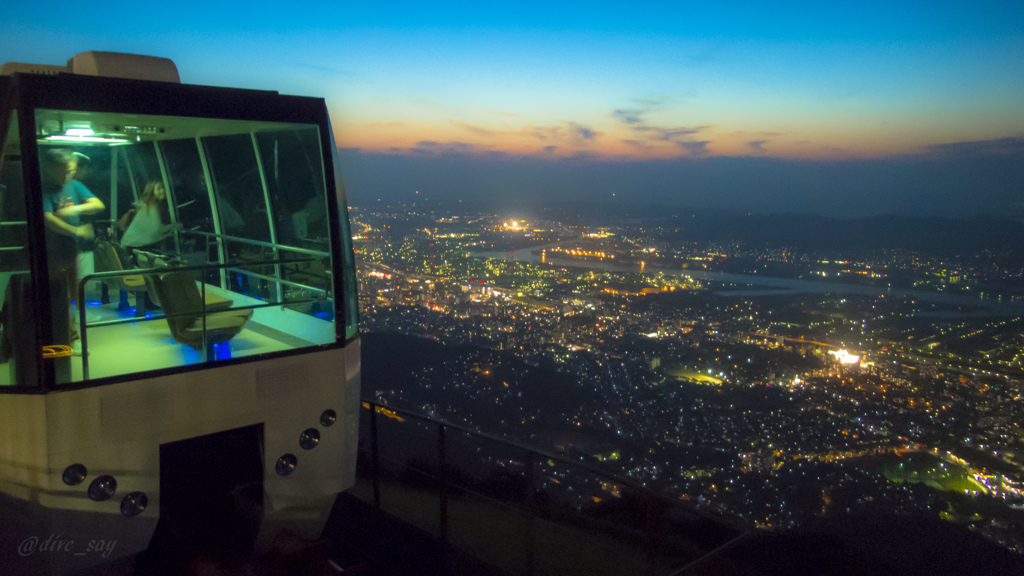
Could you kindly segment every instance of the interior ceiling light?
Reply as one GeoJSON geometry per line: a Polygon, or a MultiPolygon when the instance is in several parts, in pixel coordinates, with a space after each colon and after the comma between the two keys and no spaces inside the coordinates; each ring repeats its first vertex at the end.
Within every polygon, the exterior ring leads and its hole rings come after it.
{"type": "Polygon", "coordinates": [[[116,137],[90,136],[79,135],[81,136],[66,134],[68,135],[54,135],[46,136],[43,140],[52,142],[54,141],[78,143],[84,143],[88,142],[93,143],[122,144],[129,143],[128,139],[116,137]]]}
{"type": "Polygon", "coordinates": [[[90,128],[70,128],[65,131],[66,136],[80,136],[78,137],[87,136],[92,136],[96,133],[90,128]]]}

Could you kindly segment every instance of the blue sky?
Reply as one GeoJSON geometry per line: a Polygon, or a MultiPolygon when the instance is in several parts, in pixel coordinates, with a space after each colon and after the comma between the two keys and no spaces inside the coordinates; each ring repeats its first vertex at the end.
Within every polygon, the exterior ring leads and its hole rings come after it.
{"type": "MultiPolygon", "coordinates": [[[[339,146],[354,159],[354,171],[366,157],[439,155],[463,161],[513,159],[559,163],[568,172],[581,160],[625,164],[699,161],[720,158],[770,159],[795,164],[920,160],[956,144],[1013,153],[1024,137],[1024,2],[709,3],[704,5],[633,3],[338,3],[199,3],[147,4],[114,2],[69,12],[23,3],[5,9],[0,60],[63,64],[74,53],[93,49],[164,55],[176,61],[184,82],[268,89],[327,98],[339,146]]],[[[1008,172],[1006,185],[1017,185],[1008,172]]]]}

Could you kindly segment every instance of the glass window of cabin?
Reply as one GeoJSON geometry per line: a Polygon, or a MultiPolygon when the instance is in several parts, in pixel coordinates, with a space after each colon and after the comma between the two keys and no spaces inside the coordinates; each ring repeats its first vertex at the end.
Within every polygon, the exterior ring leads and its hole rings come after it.
{"type": "MultiPolygon", "coordinates": [[[[345,339],[355,338],[358,334],[358,313],[357,284],[355,271],[356,267],[354,259],[353,240],[348,214],[344,190],[340,175],[340,163],[336,150],[332,157],[332,162],[338,188],[337,204],[339,205],[339,223],[342,247],[342,278],[344,294],[344,312],[343,317],[345,339]]],[[[333,142],[333,133],[330,138],[333,142]]]]}
{"type": "MultiPolygon", "coordinates": [[[[160,155],[164,161],[167,173],[169,193],[173,200],[173,209],[176,221],[185,231],[212,234],[216,232],[208,187],[201,154],[201,145],[196,138],[186,138],[159,141],[160,155]]],[[[178,247],[183,261],[193,264],[219,260],[218,244],[209,237],[196,234],[183,234],[178,236],[178,247]]],[[[220,278],[220,271],[210,271],[205,274],[209,279],[220,278]]]]}
{"type": "Polygon", "coordinates": [[[85,215],[58,208],[84,205],[84,198],[71,198],[70,182],[58,183],[52,175],[44,187],[52,197],[49,218],[60,218],[65,226],[51,221],[46,246],[55,283],[67,278],[67,287],[56,286],[51,309],[57,339],[77,349],[57,383],[72,382],[296,349],[335,342],[330,247],[328,227],[317,220],[328,208],[318,126],[196,118],[132,116],[131,127],[116,113],[38,110],[37,117],[40,171],[57,155],[81,150],[90,157],[92,174],[102,170],[107,176],[86,181],[102,208],[93,205],[85,215]],[[118,220],[126,225],[123,233],[89,240],[87,216],[95,221],[118,220]],[[132,226],[145,226],[154,242],[141,247],[123,245],[132,226]],[[296,235],[292,209],[306,211],[305,234],[316,250],[296,235]],[[76,265],[86,253],[96,261],[94,275],[76,265]],[[273,156],[275,135],[284,139],[273,156]],[[260,142],[269,146],[271,157],[262,154],[260,142]],[[77,307],[79,292],[84,290],[83,307],[77,307]],[[68,135],[68,126],[83,130],[68,135]]]}
{"type": "Polygon", "coordinates": [[[112,182],[111,201],[109,209],[113,221],[133,206],[138,196],[127,153],[122,146],[113,148],[110,168],[112,182]]]}
{"type": "Polygon", "coordinates": [[[274,221],[278,242],[296,246],[302,246],[326,251],[329,245],[326,198],[324,194],[324,170],[319,142],[320,134],[316,126],[276,132],[262,132],[256,136],[274,216],[274,221]]]}
{"type": "Polygon", "coordinates": [[[175,210],[178,220],[187,229],[211,233],[215,232],[207,187],[199,148],[194,138],[162,141],[159,146],[167,168],[170,189],[176,202],[175,210]]]}
{"type": "MultiPolygon", "coordinates": [[[[324,169],[320,144],[320,131],[315,127],[298,127],[288,130],[260,133],[256,135],[256,143],[264,173],[268,197],[270,201],[274,238],[277,244],[305,250],[306,252],[279,251],[280,255],[289,256],[329,253],[330,243],[324,180],[324,169]]],[[[333,302],[327,298],[331,291],[330,262],[321,258],[316,261],[281,266],[281,277],[290,283],[283,285],[282,297],[286,301],[301,301],[315,298],[318,302],[309,306],[294,306],[322,318],[334,317],[333,302]]]]}
{"type": "Polygon", "coordinates": [[[344,321],[345,335],[347,339],[355,338],[358,334],[358,300],[357,295],[356,266],[354,256],[351,229],[348,217],[347,205],[341,204],[339,208],[339,215],[343,252],[342,256],[343,264],[342,278],[344,294],[344,321]]]}
{"type": "MultiPolygon", "coordinates": [[[[270,241],[269,223],[264,191],[250,134],[227,135],[203,139],[213,180],[215,199],[222,234],[263,241],[270,241]]],[[[236,257],[245,250],[243,245],[238,245],[228,253],[236,257]]]]}
{"type": "Polygon", "coordinates": [[[36,386],[39,382],[36,365],[38,354],[32,303],[33,297],[26,246],[27,242],[25,200],[17,114],[13,112],[6,118],[0,119],[0,291],[3,295],[3,322],[0,326],[0,364],[0,386],[36,386]]]}
{"type": "MultiPolygon", "coordinates": [[[[203,138],[213,183],[214,197],[221,235],[227,237],[243,237],[265,243],[271,243],[270,223],[265,191],[252,138],[249,133],[203,138]]],[[[275,251],[267,245],[228,239],[223,242],[224,258],[229,262],[234,263],[240,268],[226,275],[226,281],[233,290],[261,300],[270,300],[276,291],[276,284],[261,277],[275,271],[255,264],[275,260],[275,251]],[[238,273],[243,270],[251,274],[238,273]]]]}
{"type": "Polygon", "coordinates": [[[161,173],[156,149],[151,142],[138,142],[133,144],[126,145],[121,148],[121,152],[127,160],[134,183],[134,189],[141,193],[149,182],[162,181],[161,173]]]}

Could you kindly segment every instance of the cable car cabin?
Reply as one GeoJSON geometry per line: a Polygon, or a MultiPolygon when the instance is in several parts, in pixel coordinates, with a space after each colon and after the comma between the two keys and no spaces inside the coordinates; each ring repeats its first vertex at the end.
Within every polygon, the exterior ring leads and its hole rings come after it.
{"type": "MultiPolygon", "coordinates": [[[[145,551],[157,532],[173,538],[236,538],[264,548],[283,527],[310,538],[319,536],[337,494],[354,484],[360,381],[354,262],[343,187],[325,101],[270,92],[178,84],[176,69],[168,82],[64,73],[10,73],[0,76],[0,294],[4,294],[0,362],[0,548],[6,573],[70,573],[145,551]]],[[[76,71],[90,61],[94,72],[124,76],[115,54],[85,53],[68,64],[76,71]]],[[[124,55],[132,66],[147,58],[124,55]]]]}

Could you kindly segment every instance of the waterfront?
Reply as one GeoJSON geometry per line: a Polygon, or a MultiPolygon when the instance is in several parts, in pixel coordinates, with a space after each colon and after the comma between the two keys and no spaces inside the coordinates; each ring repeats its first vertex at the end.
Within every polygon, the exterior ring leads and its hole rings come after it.
{"type": "MultiPolygon", "coordinates": [[[[751,287],[750,289],[732,288],[713,290],[716,295],[754,297],[802,294],[835,294],[906,299],[919,299],[926,302],[958,307],[957,310],[922,312],[921,316],[950,317],[982,317],[996,315],[1018,315],[1024,313],[1024,302],[961,294],[953,294],[931,291],[913,290],[839,282],[776,277],[766,275],[744,274],[699,270],[679,270],[664,268],[652,268],[639,264],[623,264],[604,261],[583,260],[559,258],[545,258],[543,263],[556,267],[576,267],[616,273],[643,273],[660,272],[687,277],[700,281],[751,287]]],[[[539,247],[527,247],[510,251],[483,251],[470,253],[473,257],[502,259],[511,261],[541,263],[541,259],[530,251],[555,245],[551,244],[539,247]]]]}

